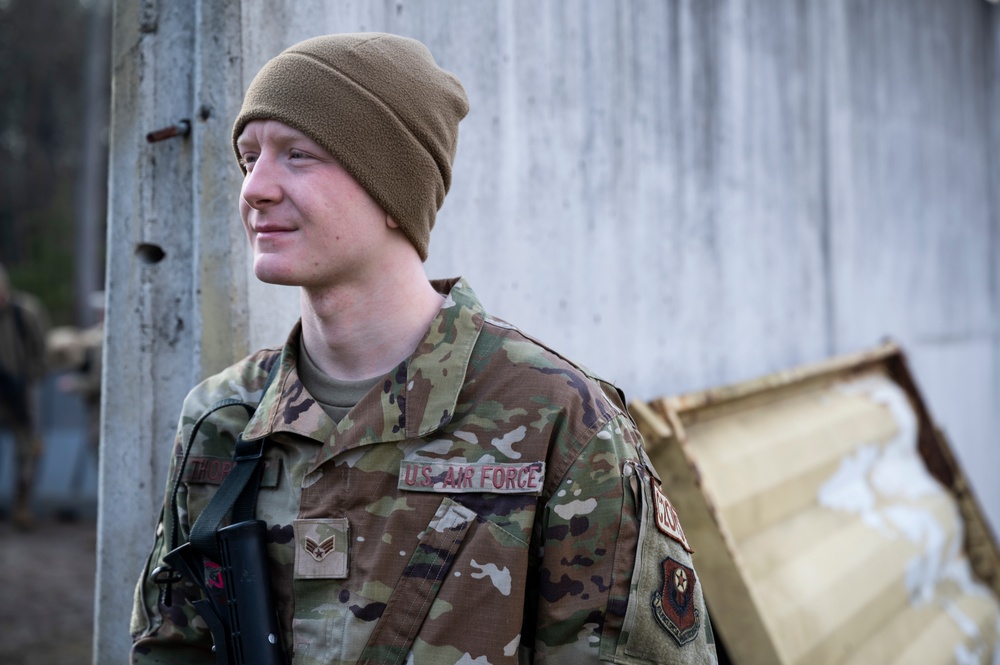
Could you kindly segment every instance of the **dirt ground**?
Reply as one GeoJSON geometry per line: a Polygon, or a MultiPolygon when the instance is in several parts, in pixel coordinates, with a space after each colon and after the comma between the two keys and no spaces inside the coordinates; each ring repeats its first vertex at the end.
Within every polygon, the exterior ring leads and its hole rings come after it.
{"type": "Polygon", "coordinates": [[[96,524],[92,519],[80,519],[70,522],[45,517],[29,533],[16,530],[7,519],[0,521],[0,623],[0,663],[7,665],[88,665],[91,661],[94,608],[96,524]]]}

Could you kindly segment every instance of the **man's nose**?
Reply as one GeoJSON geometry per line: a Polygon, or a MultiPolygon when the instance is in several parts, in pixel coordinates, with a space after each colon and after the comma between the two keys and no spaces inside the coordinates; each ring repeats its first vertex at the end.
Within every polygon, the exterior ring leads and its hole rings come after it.
{"type": "Polygon", "coordinates": [[[245,177],[242,188],[242,196],[249,206],[255,208],[265,207],[281,200],[281,190],[273,160],[266,158],[262,155],[255,161],[245,177]]]}

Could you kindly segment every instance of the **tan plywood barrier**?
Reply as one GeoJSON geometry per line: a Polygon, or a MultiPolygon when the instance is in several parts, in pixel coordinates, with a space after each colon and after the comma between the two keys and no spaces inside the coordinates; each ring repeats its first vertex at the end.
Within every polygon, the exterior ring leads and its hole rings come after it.
{"type": "Polygon", "coordinates": [[[908,664],[991,664],[1000,662],[1000,551],[945,439],[933,425],[897,346],[888,344],[873,351],[706,392],[630,404],[630,408],[646,439],[648,452],[683,523],[705,591],[714,626],[735,665],[908,664]]]}

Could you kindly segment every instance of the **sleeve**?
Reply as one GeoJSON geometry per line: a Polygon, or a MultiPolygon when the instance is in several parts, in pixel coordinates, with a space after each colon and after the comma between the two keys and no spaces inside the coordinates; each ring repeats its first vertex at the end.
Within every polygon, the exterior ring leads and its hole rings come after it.
{"type": "Polygon", "coordinates": [[[597,432],[570,467],[546,506],[536,528],[540,547],[538,595],[533,609],[535,662],[566,665],[592,662],[690,664],[716,664],[714,641],[701,588],[682,529],[643,450],[640,436],[627,415],[619,415],[597,432]]]}
{"type": "MultiPolygon", "coordinates": [[[[193,607],[192,602],[200,597],[200,590],[186,579],[172,585],[170,602],[167,606],[162,587],[152,580],[153,571],[163,564],[162,558],[170,549],[168,523],[171,513],[169,501],[179,453],[183,445],[185,428],[181,426],[178,430],[170,465],[164,503],[155,531],[154,544],[135,589],[130,631],[133,641],[130,661],[133,665],[160,664],[180,665],[193,664],[215,665],[215,658],[211,651],[212,641],[205,622],[193,607]]],[[[181,483],[177,498],[180,519],[178,543],[185,542],[187,535],[186,493],[185,485],[181,483]]]]}

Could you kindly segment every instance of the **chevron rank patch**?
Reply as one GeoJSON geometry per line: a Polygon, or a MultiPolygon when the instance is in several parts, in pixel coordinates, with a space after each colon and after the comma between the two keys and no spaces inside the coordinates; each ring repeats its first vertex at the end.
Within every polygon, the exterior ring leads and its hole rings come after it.
{"type": "Polygon", "coordinates": [[[328,537],[320,543],[318,543],[309,537],[305,537],[304,548],[317,562],[321,561],[329,554],[334,551],[336,543],[336,534],[328,537]]]}
{"type": "Polygon", "coordinates": [[[331,518],[329,519],[297,519],[292,523],[295,536],[295,550],[294,575],[295,579],[345,579],[349,574],[349,524],[347,518],[331,518]]]}
{"type": "Polygon", "coordinates": [[[682,545],[685,550],[690,553],[694,551],[688,543],[676,511],[656,481],[651,479],[654,499],[656,523],[659,530],[682,545]]]}
{"type": "Polygon", "coordinates": [[[697,638],[700,627],[700,612],[695,608],[694,593],[696,579],[693,569],[667,557],[662,561],[663,575],[663,587],[653,594],[651,603],[656,620],[681,646],[697,638]]]}

